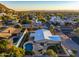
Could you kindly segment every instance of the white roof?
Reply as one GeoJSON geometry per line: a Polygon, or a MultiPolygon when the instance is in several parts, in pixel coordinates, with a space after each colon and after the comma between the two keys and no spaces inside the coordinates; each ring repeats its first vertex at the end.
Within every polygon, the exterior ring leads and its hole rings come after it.
{"type": "Polygon", "coordinates": [[[52,22],[54,22],[56,18],[56,16],[52,16],[50,20],[52,22]]]}
{"type": "Polygon", "coordinates": [[[49,36],[52,36],[51,32],[48,30],[42,29],[40,29],[36,31],[35,34],[35,41],[40,40],[49,39],[49,36]]]}
{"type": "Polygon", "coordinates": [[[62,19],[58,16],[52,16],[50,20],[52,22],[62,22],[62,19]]]}
{"type": "Polygon", "coordinates": [[[38,31],[37,29],[34,35],[34,41],[45,40],[47,40],[59,41],[60,39],[58,35],[54,35],[52,36],[51,32],[49,30],[43,29],[39,29],[38,31]],[[57,40],[55,40],[55,39],[56,39],[57,40]]]}
{"type": "Polygon", "coordinates": [[[49,37],[53,36],[52,35],[50,31],[48,30],[43,29],[43,34],[45,39],[51,39],[49,37]]]}

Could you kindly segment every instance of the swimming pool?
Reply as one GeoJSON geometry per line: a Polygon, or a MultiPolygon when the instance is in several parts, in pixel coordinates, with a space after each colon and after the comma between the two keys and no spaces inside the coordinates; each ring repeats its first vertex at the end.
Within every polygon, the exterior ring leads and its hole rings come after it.
{"type": "Polygon", "coordinates": [[[24,44],[24,47],[25,51],[32,51],[33,47],[32,43],[26,43],[28,44],[24,44]]]}
{"type": "Polygon", "coordinates": [[[50,37],[49,36],[50,40],[57,41],[61,41],[61,37],[58,35],[54,35],[50,37]]]}

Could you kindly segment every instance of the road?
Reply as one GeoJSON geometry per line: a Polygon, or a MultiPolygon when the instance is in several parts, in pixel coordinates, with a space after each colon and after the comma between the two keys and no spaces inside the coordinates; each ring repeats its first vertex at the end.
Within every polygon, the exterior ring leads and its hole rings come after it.
{"type": "Polygon", "coordinates": [[[67,40],[61,43],[67,48],[70,49],[75,49],[73,48],[77,49],[78,52],[76,56],[79,57],[79,45],[77,44],[73,41],[71,40],[73,39],[68,39],[70,40],[67,40]]]}

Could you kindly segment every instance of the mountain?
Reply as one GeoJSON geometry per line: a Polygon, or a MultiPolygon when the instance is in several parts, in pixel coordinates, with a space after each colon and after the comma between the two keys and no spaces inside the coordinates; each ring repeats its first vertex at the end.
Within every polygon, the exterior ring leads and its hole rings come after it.
{"type": "Polygon", "coordinates": [[[0,13],[3,12],[7,13],[10,12],[15,12],[15,10],[11,9],[0,3],[0,13]]]}

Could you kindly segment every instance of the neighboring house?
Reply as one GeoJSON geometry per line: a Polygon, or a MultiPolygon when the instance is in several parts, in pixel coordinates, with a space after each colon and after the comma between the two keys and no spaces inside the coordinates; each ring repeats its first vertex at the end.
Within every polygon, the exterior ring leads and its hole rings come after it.
{"type": "Polygon", "coordinates": [[[76,23],[72,26],[75,28],[79,27],[79,21],[78,23],[76,23]]]}
{"type": "Polygon", "coordinates": [[[7,32],[8,33],[2,32],[0,32],[0,39],[8,39],[11,35],[11,34],[7,32]]]}
{"type": "Polygon", "coordinates": [[[0,16],[4,16],[8,14],[5,13],[0,13],[0,16]]]}
{"type": "Polygon", "coordinates": [[[24,27],[29,28],[30,28],[31,25],[29,24],[23,24],[24,27]]]}
{"type": "Polygon", "coordinates": [[[21,30],[11,27],[9,27],[4,30],[0,32],[0,38],[8,38],[6,39],[10,38],[13,34],[18,34],[20,31],[21,30]]]}
{"type": "Polygon", "coordinates": [[[8,32],[12,34],[16,34],[20,32],[19,29],[11,27],[9,27],[2,32],[8,32]]]}
{"type": "Polygon", "coordinates": [[[56,22],[56,16],[52,16],[50,20],[50,22],[56,22]]]}
{"type": "Polygon", "coordinates": [[[11,20],[7,20],[6,23],[6,25],[10,25],[13,24],[13,21],[11,20]]]}
{"type": "Polygon", "coordinates": [[[33,26],[33,28],[39,28],[37,27],[42,26],[42,23],[40,21],[34,22],[36,21],[32,21],[32,25],[31,24],[23,24],[23,26],[27,28],[31,28],[31,26],[33,26]]]}
{"type": "Polygon", "coordinates": [[[18,23],[17,21],[16,23],[16,20],[15,20],[10,19],[6,20],[6,25],[14,25],[18,23]]]}
{"type": "Polygon", "coordinates": [[[59,23],[60,25],[64,25],[64,21],[58,16],[52,16],[50,20],[50,23],[55,23],[53,24],[59,23]]]}
{"type": "Polygon", "coordinates": [[[61,26],[60,28],[63,33],[65,32],[69,33],[73,31],[73,27],[71,26],[61,26]]]}
{"type": "Polygon", "coordinates": [[[70,19],[66,18],[68,19],[64,19],[64,23],[69,23],[73,24],[74,22],[70,19]]]}

